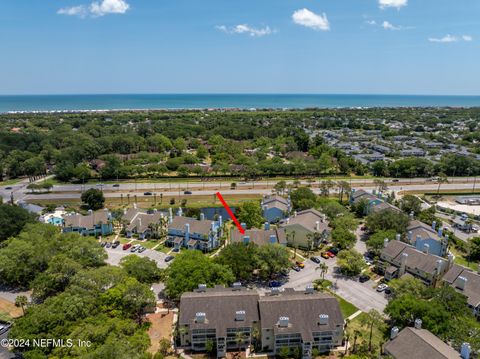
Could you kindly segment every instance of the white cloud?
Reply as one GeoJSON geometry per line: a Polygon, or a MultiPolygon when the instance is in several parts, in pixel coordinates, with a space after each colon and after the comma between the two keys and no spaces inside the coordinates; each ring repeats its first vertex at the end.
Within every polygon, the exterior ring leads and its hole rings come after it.
{"type": "Polygon", "coordinates": [[[402,27],[400,26],[396,26],[391,23],[387,21],[384,21],[381,26],[385,29],[388,30],[401,30],[402,27]]]}
{"type": "Polygon", "coordinates": [[[261,28],[257,28],[250,26],[247,24],[240,24],[232,27],[228,27],[224,25],[216,26],[216,29],[229,34],[247,34],[253,37],[260,37],[274,33],[275,31],[268,26],[261,28]]]}
{"type": "Polygon", "coordinates": [[[408,0],[379,0],[379,5],[381,9],[392,7],[399,9],[402,7],[407,6],[408,0]]]}
{"type": "Polygon", "coordinates": [[[326,31],[330,30],[330,25],[326,14],[324,13],[320,15],[313,12],[305,8],[295,11],[292,16],[294,23],[317,30],[326,31]]]}
{"type": "Polygon", "coordinates": [[[369,25],[373,25],[371,26],[377,25],[377,22],[374,20],[369,20],[365,22],[369,25]]]}
{"type": "Polygon", "coordinates": [[[431,38],[427,39],[431,42],[440,43],[450,43],[462,41],[469,42],[473,41],[473,37],[469,35],[456,36],[448,34],[443,37],[439,38],[431,38]]]}
{"type": "Polygon", "coordinates": [[[98,17],[104,16],[110,14],[124,14],[129,10],[130,6],[126,0],[102,0],[100,1],[94,1],[88,5],[81,5],[72,7],[62,8],[57,11],[57,14],[72,16],[78,16],[82,18],[87,16],[98,17]]]}

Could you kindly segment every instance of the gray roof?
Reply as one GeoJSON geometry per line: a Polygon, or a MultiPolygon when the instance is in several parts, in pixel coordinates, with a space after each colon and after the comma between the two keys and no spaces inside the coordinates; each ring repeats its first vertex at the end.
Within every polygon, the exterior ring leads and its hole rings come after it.
{"type": "Polygon", "coordinates": [[[444,259],[436,255],[424,253],[405,243],[395,240],[391,240],[381,252],[381,258],[385,260],[385,256],[391,257],[393,262],[399,265],[402,253],[407,253],[408,257],[406,262],[406,266],[408,269],[417,270],[430,274],[435,274],[438,259],[444,261],[444,268],[446,268],[448,262],[444,259]]]}
{"type": "Polygon", "coordinates": [[[333,296],[317,292],[309,294],[305,292],[299,292],[289,288],[277,295],[269,295],[260,297],[259,305],[262,328],[274,328],[274,334],[291,333],[297,333],[301,334],[303,340],[313,341],[312,333],[322,331],[332,331],[337,329],[337,325],[343,327],[344,319],[337,299],[333,296]],[[289,327],[278,327],[279,317],[289,317],[289,327]],[[319,325],[319,315],[326,314],[329,316],[328,324],[324,325],[319,325]]]}
{"type": "Polygon", "coordinates": [[[169,226],[169,228],[185,231],[185,224],[190,224],[190,233],[195,233],[208,235],[210,231],[212,221],[204,220],[198,220],[194,218],[185,217],[181,216],[175,216],[172,222],[169,226]]]}
{"type": "Polygon", "coordinates": [[[160,212],[146,213],[148,212],[135,208],[129,208],[122,218],[127,222],[126,230],[131,231],[135,229],[138,233],[142,233],[146,231],[149,227],[149,225],[159,223],[162,213],[160,212]]]}
{"type": "Polygon", "coordinates": [[[184,293],[181,297],[180,304],[179,325],[187,325],[192,329],[210,329],[215,328],[217,336],[226,336],[226,328],[249,327],[254,323],[259,321],[258,302],[259,294],[255,291],[251,291],[244,288],[240,290],[235,290],[231,288],[215,287],[217,288],[209,288],[204,292],[192,292],[184,293]],[[202,312],[206,314],[206,319],[205,323],[196,323],[196,312],[202,312]],[[237,311],[245,311],[245,321],[235,321],[235,315],[237,311]]]}
{"type": "Polygon", "coordinates": [[[457,265],[453,265],[451,269],[447,272],[443,278],[443,280],[453,287],[459,292],[463,294],[467,297],[467,301],[470,306],[476,307],[480,305],[480,275],[472,271],[467,268],[457,265]],[[467,279],[464,290],[457,289],[457,281],[460,276],[467,279]]]}
{"type": "Polygon", "coordinates": [[[283,221],[282,227],[287,227],[291,225],[298,224],[306,229],[311,232],[316,232],[316,222],[319,221],[319,233],[326,231],[330,228],[328,226],[329,222],[327,220],[323,220],[324,216],[322,213],[314,209],[308,209],[303,211],[298,212],[296,216],[291,216],[287,222],[283,221]]]}
{"type": "Polygon", "coordinates": [[[272,229],[268,230],[260,229],[254,229],[246,230],[245,234],[241,234],[236,228],[233,228],[231,232],[231,239],[232,243],[243,243],[244,239],[244,236],[249,236],[251,242],[255,244],[260,246],[270,244],[270,236],[273,235],[277,238],[277,244],[287,245],[286,233],[284,229],[272,229]]]}
{"type": "Polygon", "coordinates": [[[432,229],[432,227],[420,221],[416,220],[411,220],[407,229],[408,232],[412,231],[412,238],[415,240],[419,235],[423,239],[431,238],[436,240],[441,241],[441,239],[436,231],[432,229]]]}
{"type": "Polygon", "coordinates": [[[65,227],[85,228],[89,229],[94,227],[94,225],[101,223],[106,224],[110,222],[110,215],[108,211],[104,210],[99,210],[88,215],[84,216],[80,214],[68,215],[64,217],[65,227]]]}
{"type": "Polygon", "coordinates": [[[390,355],[395,359],[457,359],[461,358],[460,353],[456,351],[437,337],[427,330],[423,329],[418,329],[410,327],[406,327],[392,340],[386,343],[384,347],[385,352],[390,355]]]}
{"type": "Polygon", "coordinates": [[[401,210],[397,207],[387,202],[382,202],[378,204],[373,206],[372,209],[373,212],[380,212],[384,210],[389,210],[397,212],[401,212],[401,210]]]}
{"type": "Polygon", "coordinates": [[[374,200],[378,199],[376,196],[362,189],[358,190],[356,190],[352,195],[353,202],[356,203],[364,199],[367,200],[374,200]]]}
{"type": "Polygon", "coordinates": [[[262,206],[266,206],[268,209],[273,208],[278,208],[287,213],[289,205],[288,200],[278,195],[269,195],[264,197],[262,202],[262,206]]]}

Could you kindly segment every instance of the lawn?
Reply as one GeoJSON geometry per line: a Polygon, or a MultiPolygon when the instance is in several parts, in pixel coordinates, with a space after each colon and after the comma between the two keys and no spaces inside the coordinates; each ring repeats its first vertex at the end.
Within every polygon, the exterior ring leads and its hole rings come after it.
{"type": "Polygon", "coordinates": [[[341,311],[344,318],[347,318],[358,311],[359,310],[356,306],[349,302],[332,292],[329,292],[338,299],[341,311]]]}
{"type": "MultiPolygon", "coordinates": [[[[368,313],[362,313],[349,322],[347,328],[347,332],[350,336],[349,342],[351,347],[353,344],[353,334],[357,329],[361,334],[357,338],[357,345],[364,342],[368,343],[369,339],[369,328],[366,326],[362,326],[362,321],[366,319],[368,313]]],[[[384,333],[381,328],[374,325],[372,335],[372,343],[378,353],[378,350],[385,341],[384,337],[384,333]]]]}
{"type": "Polygon", "coordinates": [[[461,252],[457,250],[458,249],[451,245],[450,249],[451,253],[455,256],[454,262],[459,265],[469,268],[475,271],[478,269],[478,263],[472,262],[468,262],[464,257],[461,252]]]}
{"type": "Polygon", "coordinates": [[[0,182],[0,186],[7,186],[14,185],[19,182],[23,180],[21,179],[9,179],[11,180],[1,181],[0,182]]]}

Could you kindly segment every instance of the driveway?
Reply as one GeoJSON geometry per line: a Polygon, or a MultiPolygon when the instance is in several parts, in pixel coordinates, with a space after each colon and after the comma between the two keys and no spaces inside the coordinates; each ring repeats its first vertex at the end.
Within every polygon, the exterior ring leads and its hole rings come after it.
{"type": "Polygon", "coordinates": [[[166,254],[155,250],[148,249],[141,253],[134,252],[133,253],[128,250],[124,251],[121,246],[114,249],[112,248],[105,248],[108,255],[107,262],[108,264],[118,266],[122,258],[129,255],[133,254],[138,256],[150,258],[156,262],[159,268],[165,268],[169,265],[165,261],[166,254]]]}
{"type": "MultiPolygon", "coordinates": [[[[15,358],[15,355],[8,351],[7,348],[4,347],[0,345],[0,359],[10,359],[15,358]]],[[[8,332],[1,335],[0,336],[0,343],[2,339],[7,339],[8,333],[8,332]]]]}
{"type": "MultiPolygon", "coordinates": [[[[330,259],[326,260],[322,258],[329,268],[325,278],[335,283],[334,290],[336,294],[353,304],[361,310],[367,312],[372,309],[376,309],[382,313],[388,302],[383,293],[378,293],[375,289],[377,284],[370,280],[364,283],[360,283],[357,278],[350,278],[334,273],[334,269],[336,266],[336,259],[330,259]]],[[[287,288],[293,288],[297,290],[304,290],[307,285],[320,278],[321,272],[315,269],[318,265],[310,260],[306,260],[304,269],[299,272],[291,271],[289,277],[289,281],[283,286],[287,288]]]]}

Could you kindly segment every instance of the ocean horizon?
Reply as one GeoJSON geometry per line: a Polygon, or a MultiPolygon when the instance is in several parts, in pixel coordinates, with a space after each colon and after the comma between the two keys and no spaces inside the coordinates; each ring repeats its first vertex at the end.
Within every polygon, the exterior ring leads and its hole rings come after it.
{"type": "Polygon", "coordinates": [[[74,95],[0,95],[0,113],[16,112],[90,111],[153,110],[206,109],[293,109],[318,108],[363,108],[386,107],[480,107],[480,96],[416,95],[330,94],[94,94],[90,95],[84,94],[74,95]]]}

